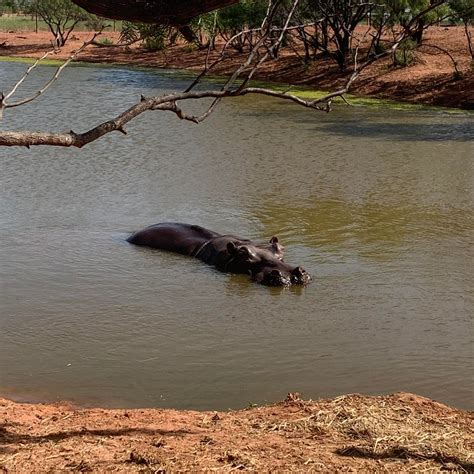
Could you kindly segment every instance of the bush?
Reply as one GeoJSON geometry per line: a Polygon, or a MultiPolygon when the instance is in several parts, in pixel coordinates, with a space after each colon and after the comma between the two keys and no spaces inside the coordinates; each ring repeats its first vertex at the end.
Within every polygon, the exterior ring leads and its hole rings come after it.
{"type": "Polygon", "coordinates": [[[120,41],[130,43],[138,41],[142,42],[144,48],[150,51],[157,51],[165,49],[167,45],[167,41],[171,30],[171,28],[163,25],[153,25],[128,22],[123,22],[120,41]]]}
{"type": "Polygon", "coordinates": [[[105,37],[98,40],[98,43],[105,46],[113,45],[114,44],[113,40],[110,39],[105,37]]]}
{"type": "Polygon", "coordinates": [[[145,38],[143,42],[143,46],[146,50],[151,51],[160,51],[166,48],[166,37],[163,35],[155,35],[145,38]]]}
{"type": "Polygon", "coordinates": [[[396,50],[394,56],[394,62],[393,60],[395,66],[400,66],[405,67],[410,65],[414,61],[415,57],[415,52],[417,44],[415,40],[409,39],[404,39],[400,44],[400,45],[396,50]]]}

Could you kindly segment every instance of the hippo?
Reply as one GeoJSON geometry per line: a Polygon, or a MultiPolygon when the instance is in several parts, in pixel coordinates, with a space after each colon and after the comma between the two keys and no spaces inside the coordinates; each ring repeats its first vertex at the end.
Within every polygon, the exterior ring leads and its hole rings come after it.
{"type": "Polygon", "coordinates": [[[263,285],[274,286],[305,285],[311,282],[312,278],[302,267],[290,265],[283,261],[284,249],[277,237],[272,237],[268,242],[260,243],[233,235],[223,235],[196,225],[180,223],[158,223],[135,233],[126,240],[135,245],[170,251],[197,258],[206,263],[215,266],[219,271],[243,274],[249,274],[252,280],[263,285]]]}

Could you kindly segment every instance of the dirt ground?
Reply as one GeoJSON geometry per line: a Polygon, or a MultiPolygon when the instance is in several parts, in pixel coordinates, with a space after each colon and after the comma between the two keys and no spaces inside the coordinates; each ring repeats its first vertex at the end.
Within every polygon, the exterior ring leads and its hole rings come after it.
{"type": "Polygon", "coordinates": [[[71,472],[154,472],[210,471],[227,472],[239,470],[262,472],[435,472],[443,471],[474,472],[474,415],[413,394],[399,393],[394,395],[374,397],[357,395],[348,395],[328,400],[302,401],[297,394],[289,394],[285,401],[276,405],[224,412],[205,412],[150,409],[86,409],[65,405],[29,405],[0,399],[0,472],[16,473],[71,472]]]}
{"type": "MultiPolygon", "coordinates": [[[[380,61],[366,69],[354,85],[353,92],[360,95],[468,109],[474,109],[474,74],[463,27],[431,27],[425,32],[424,46],[418,49],[414,63],[406,68],[392,67],[390,59],[380,61]],[[448,55],[429,45],[440,46],[452,55],[461,74],[459,79],[455,79],[453,62],[448,55]]],[[[136,45],[129,47],[103,47],[91,46],[81,54],[79,61],[114,63],[163,68],[176,68],[200,71],[205,61],[206,51],[200,51],[187,45],[180,44],[172,47],[163,52],[149,52],[136,45]]],[[[286,49],[278,60],[267,62],[256,77],[260,79],[330,91],[335,90],[343,84],[349,73],[341,74],[334,63],[324,59],[319,59],[310,66],[305,68],[296,54],[286,49]]],[[[0,56],[25,57],[38,57],[43,53],[51,49],[51,35],[47,32],[0,32],[0,56]]],[[[67,57],[87,39],[91,38],[91,33],[83,32],[75,32],[62,51],[53,56],[58,59],[67,57]]],[[[214,70],[214,74],[229,74],[242,59],[236,52],[233,57],[225,63],[220,65],[214,70]]],[[[106,32],[101,36],[117,42],[120,33],[106,32]]],[[[358,32],[361,36],[366,31],[366,27],[360,27],[358,32]]]]}

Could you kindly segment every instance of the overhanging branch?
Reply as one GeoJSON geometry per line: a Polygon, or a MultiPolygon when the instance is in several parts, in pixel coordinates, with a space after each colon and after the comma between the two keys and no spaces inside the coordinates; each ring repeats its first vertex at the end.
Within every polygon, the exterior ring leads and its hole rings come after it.
{"type": "Polygon", "coordinates": [[[125,125],[138,116],[148,111],[170,111],[174,113],[181,119],[196,123],[200,123],[209,115],[208,111],[199,116],[185,114],[177,105],[178,101],[194,100],[208,98],[220,99],[230,97],[238,97],[250,94],[266,95],[290,101],[309,108],[326,111],[328,106],[324,105],[337,94],[330,94],[317,100],[307,101],[287,93],[275,91],[269,89],[254,87],[248,87],[241,90],[234,91],[230,90],[184,92],[148,98],[142,97],[140,101],[116,117],[101,124],[83,133],[76,133],[72,131],[64,133],[18,132],[0,132],[0,146],[29,146],[45,145],[80,148],[114,131],[125,133],[125,125]]]}

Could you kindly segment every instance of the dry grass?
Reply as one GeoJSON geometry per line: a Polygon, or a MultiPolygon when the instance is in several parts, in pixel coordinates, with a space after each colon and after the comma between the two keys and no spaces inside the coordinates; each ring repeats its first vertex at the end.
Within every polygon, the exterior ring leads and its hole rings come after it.
{"type": "Polygon", "coordinates": [[[144,410],[122,410],[80,409],[64,406],[18,404],[7,400],[0,400],[0,472],[151,472],[230,472],[240,470],[256,472],[437,472],[445,470],[459,472],[474,472],[473,453],[473,413],[454,409],[425,398],[408,393],[379,397],[349,395],[330,400],[304,401],[293,395],[280,404],[222,413],[148,409],[144,410]]]}
{"type": "Polygon", "coordinates": [[[357,395],[350,395],[339,397],[333,400],[322,409],[315,410],[310,404],[302,402],[302,407],[311,414],[306,417],[271,427],[276,430],[285,432],[292,436],[330,437],[343,441],[344,445],[335,451],[343,456],[377,459],[401,459],[418,461],[409,469],[417,472],[435,469],[432,461],[445,467],[467,472],[474,472],[474,426],[472,418],[468,419],[453,412],[448,418],[442,415],[444,406],[435,402],[430,402],[420,397],[405,394],[398,397],[399,403],[394,403],[394,397],[382,397],[374,398],[357,395]],[[429,410],[420,410],[420,403],[429,406],[429,410]],[[417,403],[403,403],[404,401],[417,403]]]}

